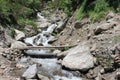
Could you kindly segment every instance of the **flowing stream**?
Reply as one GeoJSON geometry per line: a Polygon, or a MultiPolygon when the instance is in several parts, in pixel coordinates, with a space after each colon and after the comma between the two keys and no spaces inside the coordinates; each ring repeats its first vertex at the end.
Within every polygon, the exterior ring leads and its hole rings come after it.
{"type": "MultiPolygon", "coordinates": [[[[28,55],[35,56],[40,56],[36,58],[28,57],[30,58],[22,58],[20,62],[17,64],[22,64],[27,67],[28,66],[29,66],[31,62],[36,63],[41,65],[43,66],[38,67],[38,73],[42,75],[46,76],[51,80],[82,80],[82,78],[78,77],[76,77],[80,75],[78,74],[74,71],[70,71],[63,69],[61,64],[58,64],[58,60],[57,57],[50,58],[52,57],[50,56],[54,56],[53,51],[51,50],[40,49],[38,50],[28,50],[24,52],[28,55]],[[43,57],[44,55],[44,59],[43,57]]],[[[50,46],[52,45],[48,43],[51,42],[57,39],[52,35],[54,30],[58,27],[56,26],[60,26],[58,24],[54,23],[50,25],[47,29],[42,31],[38,34],[34,36],[30,37],[29,37],[25,39],[24,40],[25,43],[33,46],[41,46],[39,45],[46,46],[50,46]]],[[[46,19],[45,18],[43,15],[42,17],[40,13],[38,13],[39,18],[42,20],[46,19]]]]}

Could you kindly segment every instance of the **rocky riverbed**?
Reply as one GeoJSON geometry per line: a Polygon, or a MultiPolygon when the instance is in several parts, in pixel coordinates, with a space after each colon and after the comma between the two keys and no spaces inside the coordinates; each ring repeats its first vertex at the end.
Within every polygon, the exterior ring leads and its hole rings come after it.
{"type": "Polygon", "coordinates": [[[22,32],[24,31],[15,30],[16,35],[14,39],[10,38],[10,37],[5,30],[1,27],[0,32],[0,55],[1,59],[0,64],[0,80],[119,80],[120,78],[120,42],[119,44],[120,38],[120,14],[115,14],[111,12],[106,16],[106,20],[104,20],[98,23],[99,22],[92,24],[89,19],[86,19],[86,18],[81,21],[76,20],[74,14],[69,20],[67,17],[64,13],[60,11],[57,11],[53,14],[51,14],[51,17],[45,17],[40,14],[42,13],[38,13],[38,18],[36,22],[38,26],[39,33],[33,35],[34,32],[31,26],[27,25],[26,30],[26,31],[22,32]],[[31,46],[35,47],[40,46],[49,47],[56,46],[75,45],[73,44],[77,44],[77,45],[71,48],[67,47],[62,48],[62,49],[57,47],[53,49],[48,48],[46,49],[34,48],[36,49],[30,49],[24,50],[27,46],[31,46]]]}

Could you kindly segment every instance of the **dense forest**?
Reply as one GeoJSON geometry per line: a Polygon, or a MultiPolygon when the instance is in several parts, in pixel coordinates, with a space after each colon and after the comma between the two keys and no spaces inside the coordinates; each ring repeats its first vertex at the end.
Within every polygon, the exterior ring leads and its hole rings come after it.
{"type": "Polygon", "coordinates": [[[115,12],[120,12],[119,8],[120,6],[119,7],[120,1],[118,0],[113,1],[115,0],[0,0],[0,21],[1,25],[5,26],[9,25],[10,26],[14,26],[15,24],[16,28],[18,25],[21,26],[26,23],[31,24],[35,26],[34,22],[33,21],[35,17],[36,19],[37,13],[38,12],[42,11],[40,10],[47,8],[45,7],[49,7],[48,10],[52,9],[53,10],[60,9],[64,11],[68,16],[71,16],[73,12],[77,9],[79,9],[78,12],[78,14],[76,16],[77,19],[82,19],[84,17],[91,17],[89,18],[93,21],[91,22],[97,21],[104,17],[108,11],[113,10],[115,12]]]}

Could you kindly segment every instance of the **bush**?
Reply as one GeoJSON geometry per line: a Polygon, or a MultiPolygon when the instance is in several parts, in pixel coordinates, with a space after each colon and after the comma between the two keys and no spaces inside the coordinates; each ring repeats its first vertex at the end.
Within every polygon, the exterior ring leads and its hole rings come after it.
{"type": "Polygon", "coordinates": [[[33,27],[36,33],[37,32],[38,32],[37,24],[32,20],[28,19],[21,18],[23,19],[19,19],[18,22],[19,24],[23,26],[25,24],[33,26],[33,27]]]}
{"type": "Polygon", "coordinates": [[[69,16],[72,14],[73,10],[72,4],[72,0],[54,0],[53,2],[49,1],[48,4],[49,7],[56,10],[57,9],[61,9],[69,16]]]}
{"type": "MultiPolygon", "coordinates": [[[[111,7],[110,6],[106,0],[95,0],[95,6],[91,8],[93,9],[89,9],[88,7],[89,5],[88,4],[89,0],[84,0],[81,5],[78,11],[76,18],[80,20],[85,16],[89,16],[90,20],[93,22],[99,21],[103,18],[104,18],[108,11],[111,10],[115,10],[111,7]]],[[[90,3],[89,2],[89,4],[90,4],[90,3]]]]}
{"type": "Polygon", "coordinates": [[[36,25],[32,22],[34,21],[28,20],[32,17],[31,16],[35,17],[37,15],[31,15],[37,12],[37,10],[38,12],[40,8],[41,10],[41,4],[42,6],[41,1],[42,0],[0,0],[0,23],[4,25],[4,23],[7,27],[7,25],[11,26],[16,25],[21,25],[20,19],[24,19],[25,20],[24,22],[28,24],[28,23],[33,26],[33,24],[36,30],[36,25]],[[28,22],[25,22],[26,21],[28,22]]]}
{"type": "Polygon", "coordinates": [[[106,13],[110,10],[110,8],[107,2],[105,1],[107,0],[96,0],[96,4],[93,11],[89,11],[89,16],[92,22],[98,21],[102,18],[105,17],[106,13]]]}

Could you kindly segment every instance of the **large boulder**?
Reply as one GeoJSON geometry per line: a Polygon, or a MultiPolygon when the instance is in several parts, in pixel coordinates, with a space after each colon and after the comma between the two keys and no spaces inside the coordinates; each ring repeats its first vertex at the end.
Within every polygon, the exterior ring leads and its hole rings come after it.
{"type": "Polygon", "coordinates": [[[22,77],[26,79],[31,79],[36,77],[37,73],[37,65],[35,64],[31,66],[23,73],[22,77]]]}
{"type": "Polygon", "coordinates": [[[15,30],[15,34],[16,32],[15,38],[16,40],[20,40],[24,38],[25,36],[25,34],[23,32],[16,29],[15,30]]]}
{"type": "Polygon", "coordinates": [[[72,70],[76,70],[85,71],[93,67],[94,65],[94,57],[90,54],[89,45],[87,42],[84,42],[82,43],[71,50],[70,51],[67,56],[63,59],[62,64],[64,66],[72,70]]]}
{"type": "Polygon", "coordinates": [[[11,44],[11,48],[16,49],[23,49],[27,47],[28,46],[24,43],[19,41],[15,41],[11,44]]]}
{"type": "Polygon", "coordinates": [[[100,34],[101,32],[109,30],[111,28],[115,28],[113,27],[117,24],[114,22],[110,22],[112,23],[105,23],[96,27],[94,33],[96,34],[100,34]]]}

